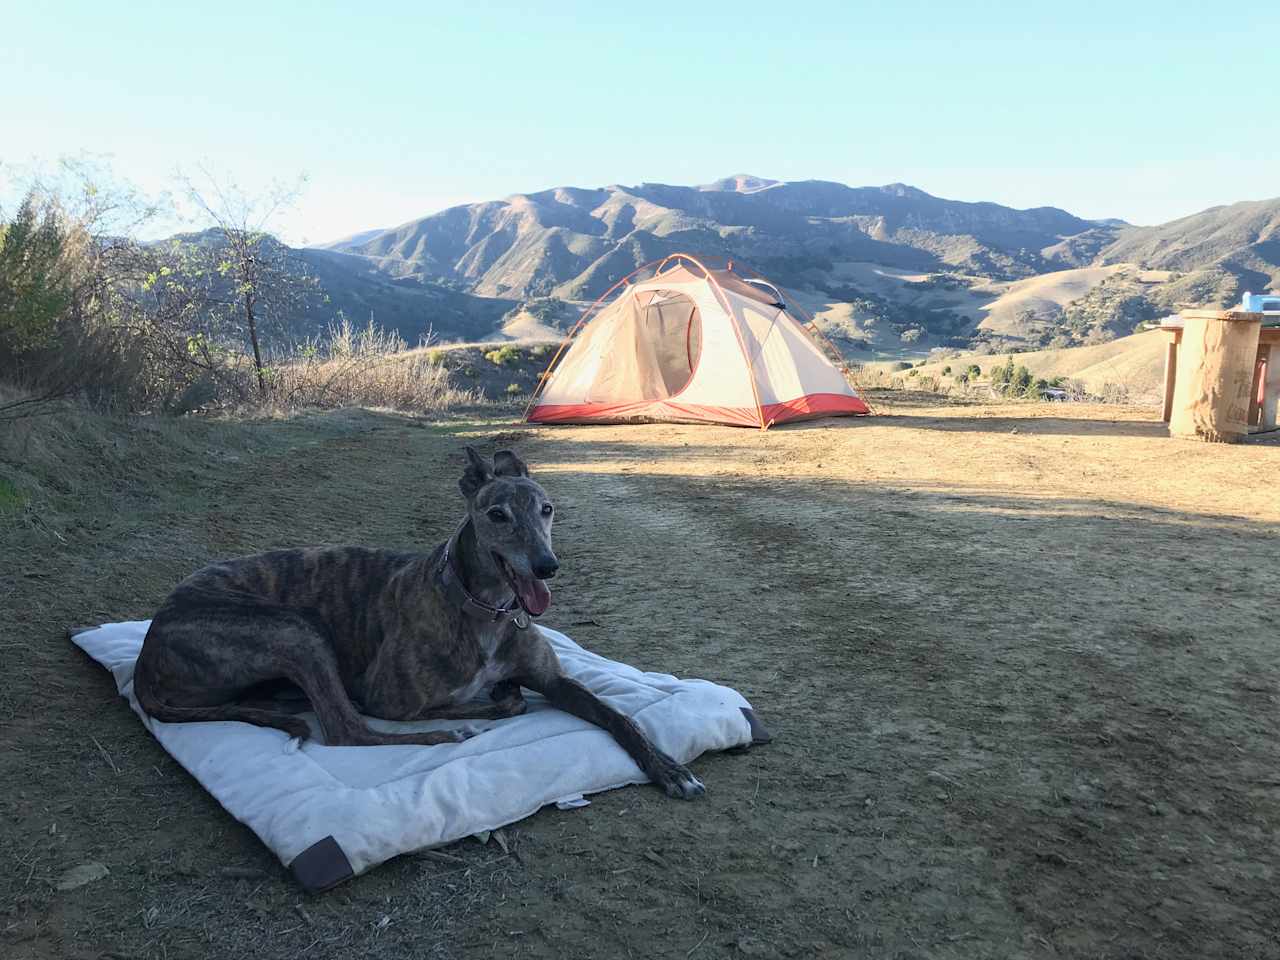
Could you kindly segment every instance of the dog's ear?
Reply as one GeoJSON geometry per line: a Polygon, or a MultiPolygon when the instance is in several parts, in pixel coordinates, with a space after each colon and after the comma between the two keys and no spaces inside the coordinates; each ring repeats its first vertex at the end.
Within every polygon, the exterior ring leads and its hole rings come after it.
{"type": "Polygon", "coordinates": [[[482,487],[493,479],[494,473],[491,465],[469,445],[464,448],[469,462],[459,482],[460,489],[466,499],[470,501],[482,487]]]}
{"type": "Polygon", "coordinates": [[[494,457],[494,474],[498,476],[519,477],[529,477],[529,472],[527,466],[513,451],[504,450],[496,453],[494,457]]]}

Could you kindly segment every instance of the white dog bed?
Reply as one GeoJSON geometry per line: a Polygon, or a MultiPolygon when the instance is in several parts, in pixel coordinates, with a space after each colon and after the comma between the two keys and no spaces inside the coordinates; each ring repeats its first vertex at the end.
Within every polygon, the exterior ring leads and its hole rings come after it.
{"type": "MultiPolygon", "coordinates": [[[[307,890],[323,890],[399,854],[443,844],[522,819],[547,804],[648,780],[629,756],[604,730],[553,708],[536,695],[529,695],[529,712],[518,717],[468,724],[481,732],[462,743],[432,746],[329,747],[312,740],[301,742],[276,729],[235,722],[162,723],[145,715],[132,693],[132,672],[150,621],[109,624],[73,633],[72,641],[113,674],[118,689],[163,747],[233,815],[256,833],[307,890]]],[[[588,652],[559,632],[542,627],[569,674],[636,721],[657,747],[685,764],[701,754],[768,740],[746,700],[734,690],[702,680],[681,680],[665,674],[646,673],[588,652]]],[[[401,723],[371,720],[371,725],[388,730],[456,728],[460,721],[401,723]]]]}

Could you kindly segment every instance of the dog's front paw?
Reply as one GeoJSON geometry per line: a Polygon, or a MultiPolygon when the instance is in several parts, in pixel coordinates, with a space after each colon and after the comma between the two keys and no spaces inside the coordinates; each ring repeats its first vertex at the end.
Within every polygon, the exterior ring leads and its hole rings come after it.
{"type": "Polygon", "coordinates": [[[528,706],[527,702],[522,696],[517,693],[514,697],[508,697],[495,703],[496,711],[503,717],[512,717],[523,715],[527,710],[528,706]]]}
{"type": "Polygon", "coordinates": [[[703,795],[706,789],[703,783],[699,780],[685,767],[665,755],[659,755],[658,762],[653,770],[649,771],[651,780],[663,789],[669,797],[690,800],[703,795]]]}

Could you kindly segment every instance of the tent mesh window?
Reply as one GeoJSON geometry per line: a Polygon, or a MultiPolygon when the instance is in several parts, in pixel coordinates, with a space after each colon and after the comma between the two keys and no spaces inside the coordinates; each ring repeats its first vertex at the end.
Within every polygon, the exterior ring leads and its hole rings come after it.
{"type": "Polygon", "coordinates": [[[700,314],[694,301],[686,295],[673,291],[659,290],[623,298],[609,312],[614,316],[602,315],[599,327],[609,329],[611,343],[605,351],[589,392],[592,397],[628,397],[645,400],[656,400],[678,395],[691,380],[701,354],[702,334],[700,314]]]}

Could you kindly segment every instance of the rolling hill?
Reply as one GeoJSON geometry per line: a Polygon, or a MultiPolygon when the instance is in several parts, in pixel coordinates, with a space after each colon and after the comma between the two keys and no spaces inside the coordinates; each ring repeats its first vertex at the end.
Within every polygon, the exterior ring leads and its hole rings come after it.
{"type": "Polygon", "coordinates": [[[918,272],[957,271],[1009,280],[1079,263],[1072,241],[1092,247],[1086,236],[1113,240],[1117,227],[1086,221],[1053,207],[1019,211],[996,204],[944,200],[903,184],[856,188],[824,181],[780,182],[740,175],[698,187],[646,184],[595,189],[562,188],[452,208],[370,236],[358,235],[325,248],[359,257],[390,276],[458,282],[477,295],[521,298],[550,295],[566,299],[593,298],[640,263],[681,249],[744,258],[782,282],[803,280],[807,272],[827,270],[832,262],[869,262],[918,272]]]}
{"type": "MultiPolygon", "coordinates": [[[[1157,227],[1137,227],[1115,219],[1087,220],[1051,206],[1027,210],[939,198],[902,183],[860,188],[826,181],[785,182],[739,173],[708,184],[683,186],[650,183],[589,189],[565,187],[451,208],[383,231],[366,231],[322,248],[395,283],[442,284],[480,298],[588,302],[638,265],[680,250],[742,259],[785,286],[851,354],[864,357],[922,354],[936,348],[1028,349],[1097,343],[1130,333],[1138,324],[1186,304],[1225,305],[1236,301],[1244,288],[1262,289],[1280,282],[1280,199],[1217,208],[1157,227]]],[[[516,311],[504,321],[508,335],[555,333],[564,323],[548,326],[516,311]]]]}
{"type": "Polygon", "coordinates": [[[411,345],[429,334],[443,340],[466,341],[483,339],[503,323],[504,316],[520,305],[515,300],[477,296],[436,283],[423,282],[411,277],[396,278],[371,269],[365,260],[330,250],[302,249],[297,252],[328,296],[330,309],[334,314],[339,310],[359,325],[371,319],[383,328],[396,330],[411,345]]]}
{"type": "Polygon", "coordinates": [[[1137,263],[1154,269],[1203,274],[1208,278],[1218,275],[1234,279],[1238,287],[1258,292],[1280,287],[1280,199],[1244,202],[1216,207],[1155,227],[1125,229],[1115,241],[1100,251],[1099,260],[1105,263],[1137,263]]]}
{"type": "Polygon", "coordinates": [[[414,342],[429,329],[445,341],[555,337],[572,323],[581,308],[639,265],[679,250],[740,259],[784,286],[850,356],[860,359],[926,355],[933,349],[1003,351],[1099,344],[1129,334],[1141,323],[1185,305],[1229,305],[1246,289],[1260,291],[1280,284],[1280,199],[1218,207],[1159,226],[1139,227],[1115,219],[1087,220],[1052,206],[1020,210],[993,203],[950,201],[901,183],[864,188],[817,180],[786,182],[741,173],[696,187],[649,183],[588,189],[564,187],[450,208],[388,229],[367,230],[328,244],[296,251],[329,294],[329,318],[339,309],[358,323],[371,318],[414,342]]]}

